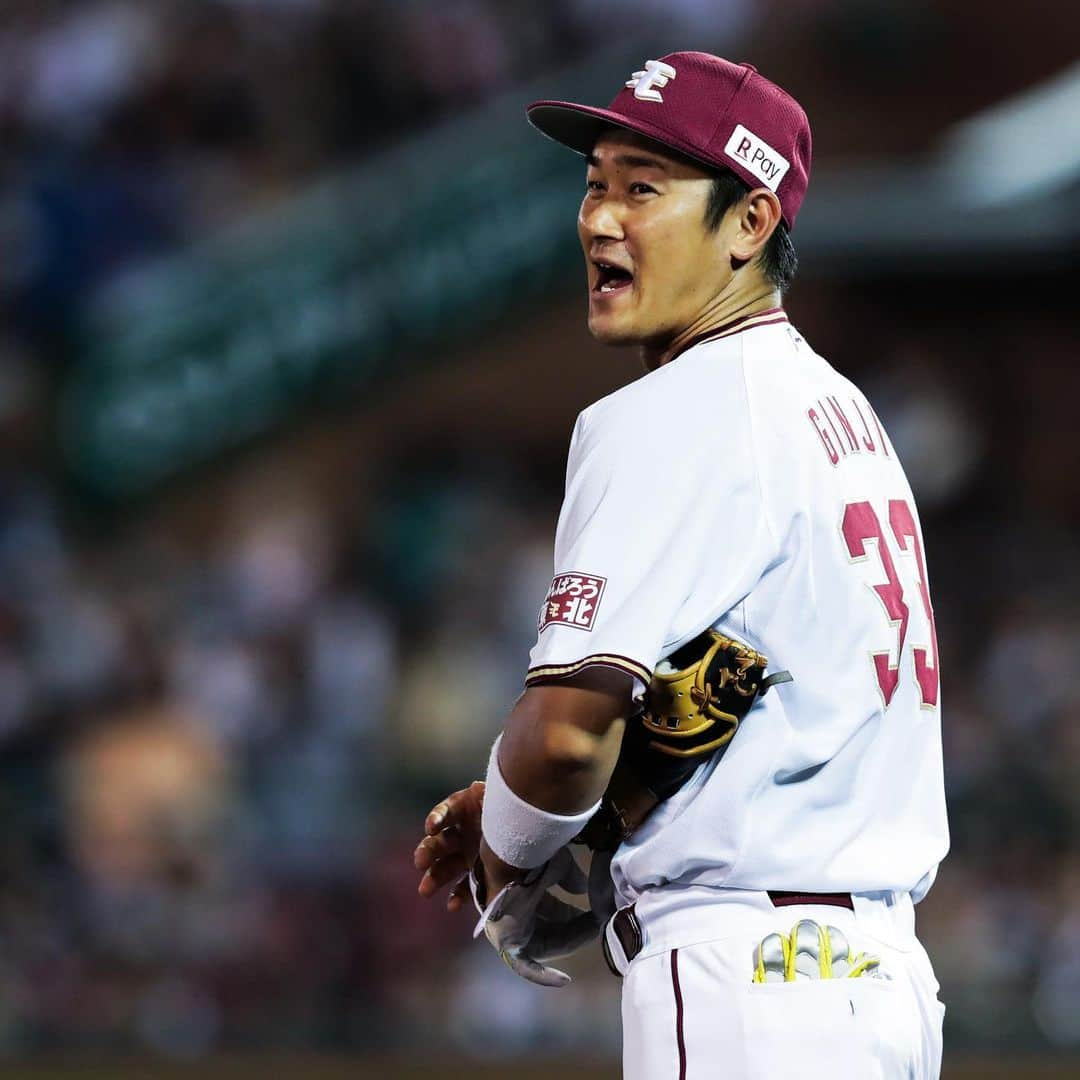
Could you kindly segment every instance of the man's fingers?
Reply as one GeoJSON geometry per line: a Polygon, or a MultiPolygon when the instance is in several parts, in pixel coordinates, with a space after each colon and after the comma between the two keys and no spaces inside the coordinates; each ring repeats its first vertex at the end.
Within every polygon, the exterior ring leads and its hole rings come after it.
{"type": "Polygon", "coordinates": [[[472,901],[468,878],[464,877],[454,886],[450,893],[447,903],[447,910],[451,912],[457,912],[467,905],[471,906],[472,901]]]}
{"type": "Polygon", "coordinates": [[[462,837],[459,830],[454,827],[450,827],[433,836],[428,836],[423,839],[414,851],[414,867],[418,870],[426,870],[440,860],[450,855],[461,851],[463,844],[462,837]]]}
{"type": "Polygon", "coordinates": [[[424,872],[418,888],[420,895],[429,899],[450,883],[455,883],[447,900],[449,911],[458,911],[472,900],[466,877],[469,862],[475,858],[480,838],[480,821],[485,785],[483,781],[474,781],[469,787],[456,791],[432,808],[425,821],[425,835],[414,851],[414,868],[424,872]]]}
{"type": "Polygon", "coordinates": [[[444,829],[476,818],[482,804],[484,789],[484,781],[474,781],[469,787],[455,792],[432,808],[425,821],[425,832],[429,835],[433,835],[444,829]]]}
{"type": "Polygon", "coordinates": [[[455,882],[468,871],[468,866],[464,857],[459,852],[442,859],[427,870],[420,882],[418,890],[421,896],[428,897],[434,896],[439,890],[451,882],[455,882]]]}
{"type": "Polygon", "coordinates": [[[439,803],[430,811],[425,820],[425,834],[434,835],[442,829],[453,823],[448,820],[450,812],[450,801],[454,796],[450,796],[439,803]]]}

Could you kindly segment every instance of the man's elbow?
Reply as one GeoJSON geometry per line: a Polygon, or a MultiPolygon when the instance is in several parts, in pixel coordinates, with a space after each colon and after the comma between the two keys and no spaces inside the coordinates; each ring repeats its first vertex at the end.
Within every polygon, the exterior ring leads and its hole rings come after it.
{"type": "Polygon", "coordinates": [[[551,774],[568,777],[594,771],[608,760],[613,739],[621,740],[623,723],[619,721],[603,734],[595,734],[565,720],[555,719],[540,723],[539,749],[544,766],[551,774]]]}

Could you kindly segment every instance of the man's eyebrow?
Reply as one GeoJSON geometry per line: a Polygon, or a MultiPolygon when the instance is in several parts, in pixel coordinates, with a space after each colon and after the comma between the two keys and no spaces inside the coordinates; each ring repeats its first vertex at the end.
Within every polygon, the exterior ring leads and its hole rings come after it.
{"type": "MultiPolygon", "coordinates": [[[[662,159],[639,154],[627,153],[621,153],[613,156],[614,164],[630,167],[638,167],[653,168],[668,172],[669,165],[662,159]]],[[[590,153],[587,157],[587,165],[594,167],[599,167],[601,163],[599,157],[594,153],[590,153]]]]}

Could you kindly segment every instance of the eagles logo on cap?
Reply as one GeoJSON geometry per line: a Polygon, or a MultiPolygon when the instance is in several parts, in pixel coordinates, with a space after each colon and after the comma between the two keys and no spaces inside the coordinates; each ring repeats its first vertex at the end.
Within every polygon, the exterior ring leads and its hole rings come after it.
{"type": "Polygon", "coordinates": [[[625,87],[634,89],[634,96],[640,100],[662,103],[663,99],[657,87],[662,88],[671,80],[676,78],[677,73],[674,67],[661,61],[653,60],[647,60],[643,70],[634,72],[631,78],[625,83],[625,87]]]}

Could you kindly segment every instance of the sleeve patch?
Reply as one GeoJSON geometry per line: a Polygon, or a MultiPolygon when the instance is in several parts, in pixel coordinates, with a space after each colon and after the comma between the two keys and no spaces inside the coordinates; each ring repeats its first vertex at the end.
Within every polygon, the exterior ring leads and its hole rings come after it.
{"type": "Polygon", "coordinates": [[[539,614],[538,629],[540,633],[548,626],[554,624],[564,625],[591,632],[606,583],[605,577],[576,572],[555,575],[539,614]]]}

